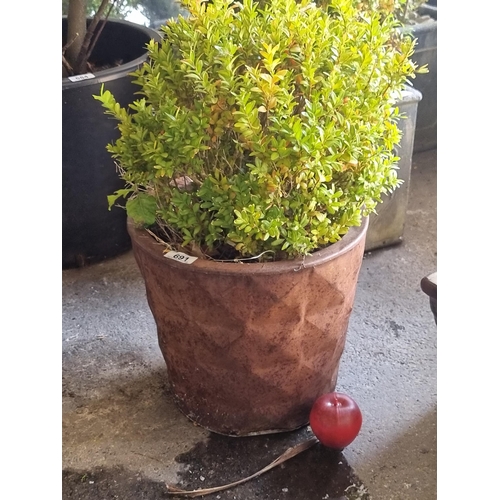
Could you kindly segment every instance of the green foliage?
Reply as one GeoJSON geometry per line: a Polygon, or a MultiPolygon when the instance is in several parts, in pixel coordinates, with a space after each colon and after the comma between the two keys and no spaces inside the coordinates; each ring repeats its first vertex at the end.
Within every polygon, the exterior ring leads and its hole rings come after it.
{"type": "Polygon", "coordinates": [[[139,193],[138,195],[130,199],[126,205],[127,215],[134,219],[137,222],[146,225],[151,225],[155,223],[156,217],[156,201],[154,197],[144,193],[139,193]]]}
{"type": "Polygon", "coordinates": [[[222,245],[231,245],[244,257],[272,250],[276,259],[299,257],[339,240],[351,226],[360,225],[362,216],[371,213],[383,195],[399,186],[394,148],[401,138],[397,125],[399,114],[395,105],[408,78],[414,76],[416,66],[411,60],[415,42],[397,32],[395,18],[357,9],[352,0],[329,0],[328,11],[305,0],[242,1],[216,0],[209,4],[194,0],[182,0],[190,16],[166,23],[163,43],[149,42],[150,61],[133,74],[141,96],[127,109],[122,108],[107,89],[95,97],[119,123],[120,139],[107,147],[121,167],[121,174],[132,193],[127,202],[128,213],[139,223],[151,224],[153,207],[157,222],[179,237],[183,246],[197,247],[209,255],[222,245]]]}

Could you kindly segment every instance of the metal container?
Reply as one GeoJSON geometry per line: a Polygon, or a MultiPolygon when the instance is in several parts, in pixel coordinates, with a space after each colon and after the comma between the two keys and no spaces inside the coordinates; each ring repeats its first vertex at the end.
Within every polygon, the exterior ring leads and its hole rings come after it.
{"type": "Polygon", "coordinates": [[[399,120],[398,126],[402,134],[400,145],[396,148],[396,152],[400,159],[398,163],[398,176],[404,183],[392,193],[383,197],[383,202],[377,206],[376,213],[370,214],[370,223],[367,234],[365,251],[368,251],[402,242],[404,229],[410,184],[412,158],[418,105],[423,96],[420,92],[410,87],[405,88],[401,101],[397,104],[405,118],[399,120]]]}
{"type": "Polygon", "coordinates": [[[425,4],[419,8],[419,14],[430,17],[425,21],[416,25],[406,27],[405,31],[410,31],[417,40],[415,52],[412,58],[419,66],[427,65],[428,73],[417,74],[413,82],[414,88],[421,92],[422,96],[415,128],[414,151],[419,152],[437,148],[437,7],[425,4]]]}

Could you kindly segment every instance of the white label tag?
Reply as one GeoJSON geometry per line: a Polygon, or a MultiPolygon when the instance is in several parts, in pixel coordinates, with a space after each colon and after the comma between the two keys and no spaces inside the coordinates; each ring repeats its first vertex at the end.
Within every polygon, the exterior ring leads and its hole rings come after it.
{"type": "Polygon", "coordinates": [[[170,251],[165,254],[165,257],[187,264],[192,264],[198,257],[191,256],[181,252],[170,251]]]}
{"type": "Polygon", "coordinates": [[[95,75],[91,73],[85,73],[87,74],[82,74],[74,76],[69,76],[68,79],[72,82],[76,82],[84,80],[87,80],[95,78],[95,75]]]}

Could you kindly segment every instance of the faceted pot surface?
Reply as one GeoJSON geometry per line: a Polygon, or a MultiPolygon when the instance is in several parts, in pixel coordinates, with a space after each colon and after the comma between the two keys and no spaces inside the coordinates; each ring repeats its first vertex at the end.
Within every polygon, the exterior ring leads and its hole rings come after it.
{"type": "Polygon", "coordinates": [[[156,242],[146,231],[136,228],[132,220],[127,220],[135,257],[145,282],[148,303],[156,322],[160,349],[165,359],[170,383],[176,402],[183,413],[195,423],[219,434],[241,436],[294,430],[308,423],[310,409],[318,396],[335,389],[341,355],[344,348],[347,328],[355,296],[356,286],[363,255],[368,219],[364,219],[361,227],[351,228],[342,240],[325,249],[299,260],[262,263],[239,263],[217,262],[199,259],[190,264],[165,258],[162,245],[156,242]]]}

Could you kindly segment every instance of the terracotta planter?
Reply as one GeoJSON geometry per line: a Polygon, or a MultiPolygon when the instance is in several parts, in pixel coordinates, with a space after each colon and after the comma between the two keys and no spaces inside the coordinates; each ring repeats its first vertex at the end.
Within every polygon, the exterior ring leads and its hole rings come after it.
{"type": "Polygon", "coordinates": [[[166,361],[169,379],[176,402],[183,413],[195,423],[220,434],[240,436],[293,430],[307,424],[310,408],[318,396],[335,388],[362,259],[368,222],[365,218],[361,227],[352,229],[337,243],[302,260],[271,263],[222,263],[198,259],[190,265],[164,257],[162,247],[145,230],[137,229],[129,219],[128,228],[136,260],[145,281],[148,302],[156,322],[160,348],[166,361]]]}

